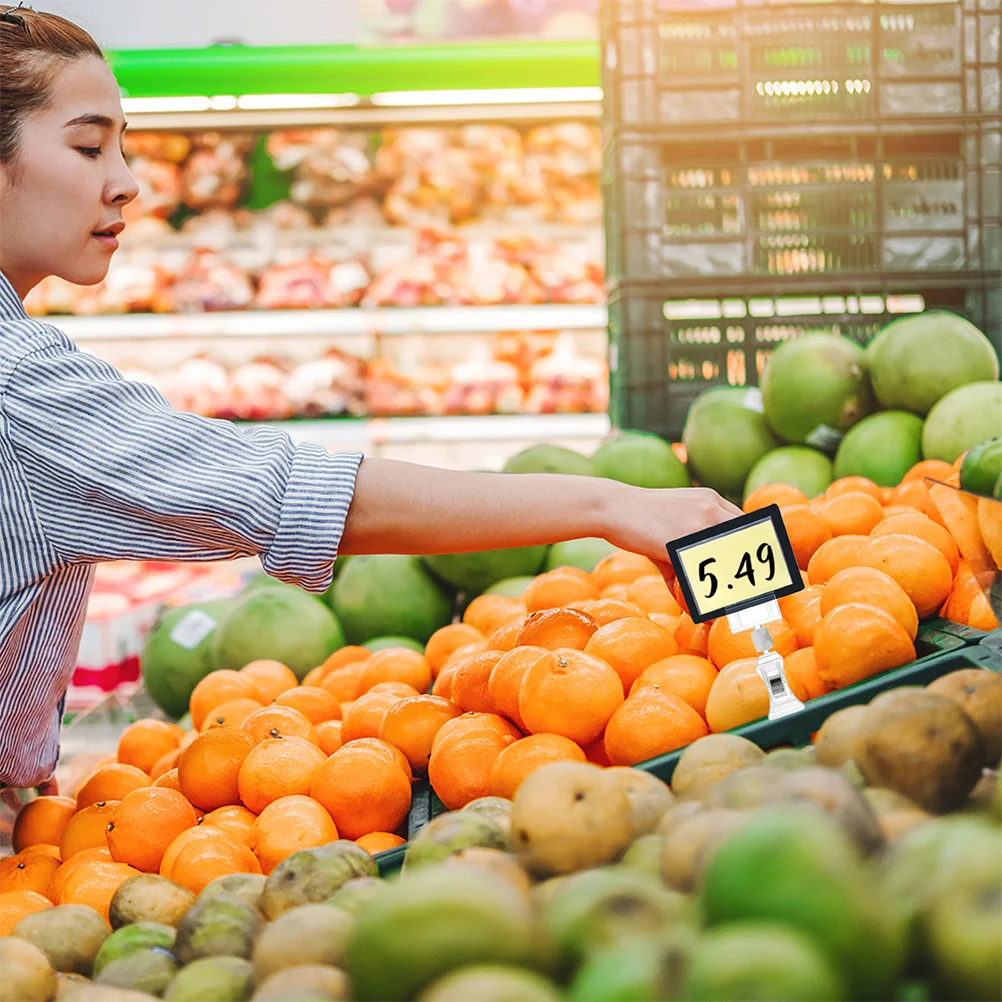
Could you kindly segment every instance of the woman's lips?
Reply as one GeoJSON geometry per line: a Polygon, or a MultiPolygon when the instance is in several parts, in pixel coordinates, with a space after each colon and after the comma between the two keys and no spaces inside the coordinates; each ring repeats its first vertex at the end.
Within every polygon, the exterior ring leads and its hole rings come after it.
{"type": "Polygon", "coordinates": [[[111,252],[117,250],[119,246],[119,242],[116,236],[110,233],[93,233],[92,236],[107,250],[111,252]]]}

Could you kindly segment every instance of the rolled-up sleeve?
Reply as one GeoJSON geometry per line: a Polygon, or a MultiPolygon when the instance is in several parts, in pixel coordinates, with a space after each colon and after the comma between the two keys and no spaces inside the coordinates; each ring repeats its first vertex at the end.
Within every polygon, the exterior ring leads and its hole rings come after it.
{"type": "Polygon", "coordinates": [[[3,418],[46,538],[60,561],[70,563],[123,559],[203,561],[258,555],[267,573],[315,592],[328,587],[352,497],[361,453],[330,453],[316,445],[294,443],[282,430],[265,426],[245,427],[175,411],[154,387],[124,380],[113,367],[67,344],[49,344],[26,355],[11,373],[3,393],[3,418]]]}

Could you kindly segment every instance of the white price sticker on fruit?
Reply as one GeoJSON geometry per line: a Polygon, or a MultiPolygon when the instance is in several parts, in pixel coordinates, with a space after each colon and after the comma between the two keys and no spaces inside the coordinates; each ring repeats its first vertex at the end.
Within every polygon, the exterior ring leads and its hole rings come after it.
{"type": "Polygon", "coordinates": [[[217,624],[217,620],[200,610],[193,610],[180,619],[170,634],[170,639],[179,646],[191,651],[200,645],[213,631],[217,624]]]}

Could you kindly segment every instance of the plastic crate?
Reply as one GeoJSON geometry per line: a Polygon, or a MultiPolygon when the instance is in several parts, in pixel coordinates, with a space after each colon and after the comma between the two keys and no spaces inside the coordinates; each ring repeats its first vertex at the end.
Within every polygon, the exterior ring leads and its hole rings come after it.
{"type": "Polygon", "coordinates": [[[926,309],[947,309],[966,316],[989,336],[997,352],[1002,353],[1002,278],[965,287],[947,285],[937,289],[919,275],[895,279],[876,277],[843,284],[799,279],[744,282],[722,292],[720,283],[678,282],[647,286],[622,285],[611,292],[609,306],[610,415],[614,427],[652,432],[678,442],[691,404],[703,390],[718,385],[755,386],[775,345],[813,331],[843,335],[865,345],[884,324],[901,315],[926,309]]]}
{"type": "Polygon", "coordinates": [[[855,127],[815,133],[791,130],[766,135],[664,136],[618,136],[607,145],[605,168],[607,271],[610,283],[677,279],[770,278],[829,278],[840,275],[906,274],[999,276],[1002,272],[1002,119],[992,125],[891,131],[861,122],[855,127]]]}
{"type": "MultiPolygon", "coordinates": [[[[924,685],[954,670],[971,667],[980,667],[1002,672],[1002,630],[989,634],[940,620],[921,625],[916,640],[917,660],[903,667],[882,673],[864,681],[808,702],[803,711],[778,721],[761,720],[736,728],[733,732],[754,742],[764,749],[787,745],[804,746],[828,716],[845,707],[868,702],[882,691],[906,685],[924,685]]],[[[425,779],[414,783],[407,838],[411,838],[431,820],[447,810],[425,779]]],[[[681,749],[636,766],[668,782],[682,753],[681,749]]],[[[392,851],[404,853],[406,846],[392,851]]]]}
{"type": "Polygon", "coordinates": [[[852,121],[861,118],[900,120],[1000,114],[1000,0],[959,0],[943,3],[766,3],[761,0],[720,0],[708,3],[680,0],[607,0],[603,5],[603,85],[606,122],[614,129],[690,125],[852,121]]]}

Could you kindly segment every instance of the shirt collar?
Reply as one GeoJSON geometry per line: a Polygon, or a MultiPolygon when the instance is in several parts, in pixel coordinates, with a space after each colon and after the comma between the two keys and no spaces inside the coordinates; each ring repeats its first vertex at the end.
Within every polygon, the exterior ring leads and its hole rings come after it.
{"type": "Polygon", "coordinates": [[[0,319],[27,319],[28,316],[20,299],[4,274],[0,271],[0,319]]]}

